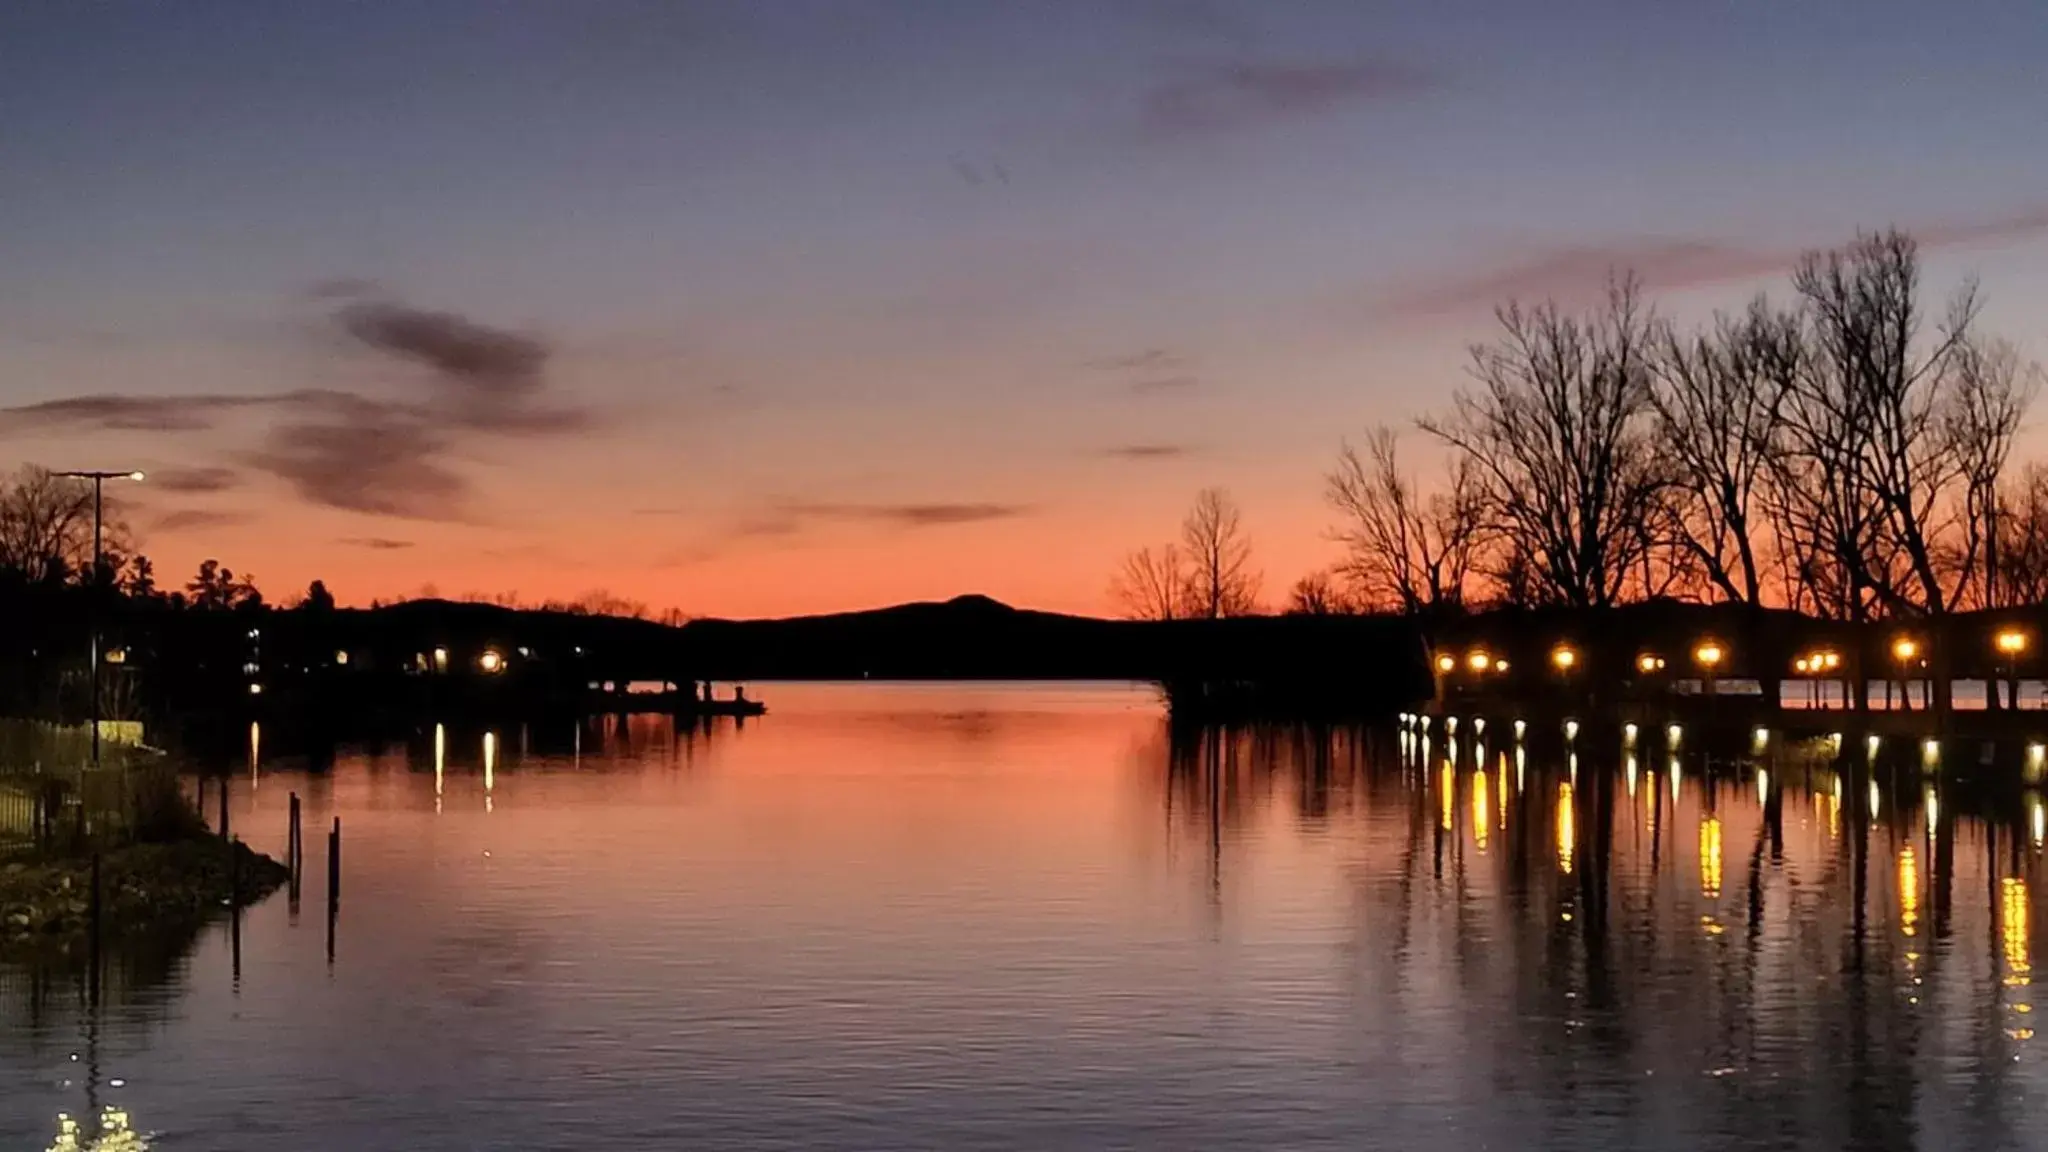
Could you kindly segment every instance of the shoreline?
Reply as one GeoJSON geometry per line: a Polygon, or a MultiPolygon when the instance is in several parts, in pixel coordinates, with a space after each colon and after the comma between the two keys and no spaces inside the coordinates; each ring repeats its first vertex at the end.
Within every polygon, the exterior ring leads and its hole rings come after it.
{"type": "MultiPolygon", "coordinates": [[[[262,901],[289,881],[287,866],[234,841],[237,869],[230,866],[229,848],[216,837],[200,836],[169,842],[136,844],[101,854],[101,930],[103,943],[204,923],[213,913],[235,906],[245,908],[262,901]]],[[[78,953],[89,946],[92,911],[92,856],[17,859],[0,865],[0,960],[78,953]]]]}

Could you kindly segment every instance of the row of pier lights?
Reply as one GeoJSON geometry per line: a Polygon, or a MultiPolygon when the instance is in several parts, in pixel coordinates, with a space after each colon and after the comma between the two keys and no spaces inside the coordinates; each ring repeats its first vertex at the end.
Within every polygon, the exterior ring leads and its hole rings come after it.
{"type": "MultiPolygon", "coordinates": [[[[1460,717],[1454,715],[1434,716],[1424,713],[1401,712],[1397,715],[1404,752],[1412,743],[1426,754],[1435,723],[1441,721],[1449,758],[1456,759],[1460,717]]],[[[2036,741],[2026,745],[2026,767],[2030,782],[2041,777],[2048,768],[2048,744],[2036,741]]],[[[1566,718],[1559,723],[1564,744],[1576,769],[1576,747],[1581,725],[1577,719],[1566,718]]],[[[1931,737],[1921,740],[1922,765],[1930,770],[1939,766],[1941,757],[1941,741],[1931,737]]],[[[1469,718],[1475,754],[1483,761],[1488,720],[1483,716],[1469,718]]],[[[1675,756],[1680,751],[1685,731],[1683,725],[1674,722],[1664,726],[1665,750],[1675,756]]],[[[1757,727],[1752,734],[1751,754],[1760,756],[1769,750],[1774,733],[1766,727],[1757,727]]],[[[1630,753],[1636,750],[1641,729],[1633,722],[1621,725],[1622,749],[1630,753]]],[[[1510,723],[1518,758],[1528,730],[1527,721],[1517,718],[1510,723]]],[[[1875,761],[1883,745],[1880,736],[1871,733],[1865,740],[1865,756],[1875,761]]],[[[1829,754],[1841,755],[1845,734],[1834,732],[1824,738],[1829,754]]]]}
{"type": "MultiPolygon", "coordinates": [[[[1713,694],[1716,674],[1728,656],[1723,644],[1714,638],[1703,638],[1692,648],[1692,658],[1700,671],[1703,692],[1713,694]]],[[[1791,662],[1795,674],[1819,680],[1840,670],[1843,661],[1839,652],[1823,648],[1799,655],[1791,662]]],[[[2005,675],[2013,676],[2032,643],[2028,634],[2015,629],[2004,629],[1994,636],[1994,647],[2003,660],[2005,675]]],[[[1510,672],[1510,662],[1482,648],[1475,648],[1466,655],[1464,664],[1476,679],[1510,672]]],[[[1915,667],[1924,666],[1920,641],[1904,634],[1893,641],[1890,650],[1903,680],[1915,667]]],[[[1580,651],[1568,643],[1559,643],[1550,650],[1550,662],[1559,675],[1569,678],[1583,662],[1580,651]]],[[[1667,659],[1659,653],[1644,650],[1635,659],[1635,670],[1646,675],[1661,672],[1667,668],[1667,659]]],[[[1435,658],[1436,670],[1448,676],[1459,670],[1459,659],[1453,653],[1441,652],[1435,658]]]]}

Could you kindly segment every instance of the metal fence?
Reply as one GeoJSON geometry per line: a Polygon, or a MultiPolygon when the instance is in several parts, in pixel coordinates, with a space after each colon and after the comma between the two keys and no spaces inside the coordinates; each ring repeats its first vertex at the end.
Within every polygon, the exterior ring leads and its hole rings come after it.
{"type": "Polygon", "coordinates": [[[103,727],[98,767],[92,765],[91,728],[83,726],[66,727],[17,719],[0,719],[0,851],[15,853],[23,850],[64,851],[104,848],[171,834],[196,816],[185,800],[175,770],[165,757],[140,746],[139,732],[112,734],[103,727]]]}

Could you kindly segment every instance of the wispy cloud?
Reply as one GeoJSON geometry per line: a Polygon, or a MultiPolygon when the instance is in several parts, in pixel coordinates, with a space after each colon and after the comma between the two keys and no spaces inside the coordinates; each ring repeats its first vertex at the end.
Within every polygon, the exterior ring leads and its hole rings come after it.
{"type": "Polygon", "coordinates": [[[1188,362],[1184,356],[1171,350],[1156,347],[1129,354],[1111,356],[1089,361],[1087,367],[1098,370],[1113,372],[1140,372],[1157,373],[1178,371],[1186,367],[1188,362]]]}
{"type": "Polygon", "coordinates": [[[1432,72],[1400,61],[1369,58],[1345,61],[1280,61],[1217,63],[1181,69],[1144,91],[1140,109],[1140,133],[1146,139],[1161,142],[1328,114],[1347,105],[1413,97],[1441,86],[1432,72]]]}
{"type": "Polygon", "coordinates": [[[1168,443],[1140,443],[1114,446],[1103,450],[1102,454],[1112,458],[1136,462],[1155,462],[1185,458],[1193,454],[1195,449],[1188,445],[1168,443]]]}
{"type": "Polygon", "coordinates": [[[415,541],[382,537],[350,537],[337,540],[338,544],[378,551],[389,551],[409,549],[415,546],[415,541]]]}
{"type": "Polygon", "coordinates": [[[176,533],[231,526],[248,522],[251,518],[247,513],[231,511],[199,509],[184,509],[167,512],[157,516],[151,522],[151,530],[159,532],[176,533]]]}
{"type": "Polygon", "coordinates": [[[151,432],[203,431],[215,427],[222,417],[235,412],[283,407],[298,403],[315,394],[301,391],[270,395],[205,394],[169,396],[102,393],[45,401],[0,409],[0,432],[63,430],[91,430],[151,432]]]}
{"type": "Polygon", "coordinates": [[[177,468],[155,469],[148,474],[150,489],[181,494],[208,494],[226,491],[236,486],[240,477],[233,469],[222,467],[177,468]]]}
{"type": "MultiPolygon", "coordinates": [[[[0,433],[61,430],[191,432],[213,429],[234,413],[262,412],[273,420],[259,444],[240,458],[251,468],[284,481],[307,503],[365,514],[415,519],[457,520],[471,517],[472,491],[451,463],[457,451],[478,437],[571,435],[592,425],[589,407],[550,395],[546,371],[551,349],[539,336],[486,325],[455,313],[417,308],[386,297],[369,281],[346,280],[318,285],[312,297],[333,308],[327,319],[350,346],[370,354],[383,369],[406,372],[386,394],[306,388],[269,395],[195,394],[176,396],[93,394],[0,409],[0,433]]],[[[235,482],[232,470],[194,469],[161,480],[171,491],[217,491],[235,482]]]]}
{"type": "Polygon", "coordinates": [[[922,531],[992,522],[1030,515],[1037,509],[1030,504],[995,502],[857,502],[809,501],[777,498],[747,512],[656,561],[660,566],[675,567],[704,563],[747,543],[795,539],[831,524],[862,524],[907,531],[922,531]]]}
{"type": "Polygon", "coordinates": [[[808,519],[853,521],[889,524],[907,528],[927,528],[977,523],[1019,517],[1031,512],[1031,506],[1022,504],[983,502],[886,503],[880,504],[791,502],[779,505],[779,511],[799,521],[808,519]]]}
{"type": "MultiPolygon", "coordinates": [[[[1612,275],[1632,271],[1648,288],[1679,289],[1762,278],[1789,272],[1809,246],[1759,245],[1713,237],[1631,237],[1556,246],[1483,268],[1392,293],[1381,301],[1382,310],[1398,315],[1421,316],[1489,307],[1516,299],[1581,299],[1597,294],[1612,275]]],[[[1952,221],[1907,229],[1925,250],[2026,239],[2048,233],[2048,205],[1976,220],[1952,221]]]]}
{"type": "Polygon", "coordinates": [[[1154,347],[1131,353],[1108,356],[1086,362],[1085,368],[1115,376],[1121,386],[1132,394],[1141,396],[1173,394],[1192,390],[1199,386],[1199,378],[1190,371],[1191,361],[1185,354],[1164,348],[1154,347]]]}

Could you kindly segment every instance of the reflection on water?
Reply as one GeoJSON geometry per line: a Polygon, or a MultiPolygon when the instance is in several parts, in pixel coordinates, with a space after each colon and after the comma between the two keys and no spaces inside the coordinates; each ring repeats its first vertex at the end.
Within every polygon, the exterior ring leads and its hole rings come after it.
{"type": "Polygon", "coordinates": [[[411,743],[288,756],[269,731],[232,753],[234,827],[276,852],[291,792],[304,797],[309,829],[344,818],[348,877],[335,965],[326,965],[322,922],[272,900],[244,922],[239,982],[225,926],[118,959],[95,1005],[75,970],[0,966],[0,1147],[109,1148],[201,1148],[555,1148],[605,1146],[912,1148],[2029,1147],[2045,1076],[2032,1040],[2031,957],[2043,806],[2038,795],[1983,792],[1921,773],[1917,746],[1873,772],[1829,742],[1761,741],[1761,759],[1737,764],[1671,755],[1657,728],[1605,750],[1585,732],[1554,758],[1473,722],[1457,742],[1359,728],[1170,731],[1148,692],[1106,687],[782,687],[765,721],[678,730],[651,717],[560,731],[427,725],[411,743]]]}

